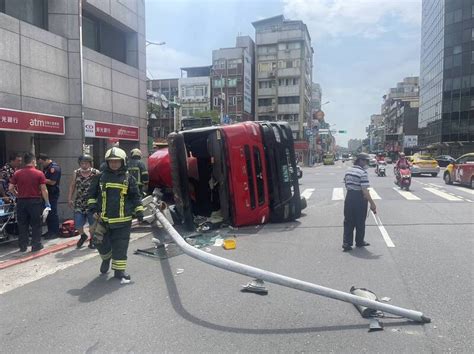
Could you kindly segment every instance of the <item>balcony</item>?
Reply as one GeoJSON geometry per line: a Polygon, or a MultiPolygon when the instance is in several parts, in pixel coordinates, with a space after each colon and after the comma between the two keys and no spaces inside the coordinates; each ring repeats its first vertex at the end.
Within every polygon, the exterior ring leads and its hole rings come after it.
{"type": "Polygon", "coordinates": [[[281,114],[299,114],[300,104],[279,104],[278,107],[278,113],[281,114]]]}
{"type": "Polygon", "coordinates": [[[281,96],[299,96],[300,91],[299,89],[299,85],[294,85],[292,86],[280,86],[278,89],[278,95],[281,96]]]}
{"type": "Polygon", "coordinates": [[[257,108],[259,109],[257,110],[259,114],[262,113],[271,113],[275,112],[275,106],[262,106],[257,108]]]}
{"type": "Polygon", "coordinates": [[[271,88],[259,88],[258,91],[258,96],[272,96],[276,95],[276,91],[275,87],[271,88]]]}
{"type": "Polygon", "coordinates": [[[299,77],[301,76],[301,72],[300,68],[286,68],[282,69],[278,69],[278,76],[281,77],[299,77]]]}

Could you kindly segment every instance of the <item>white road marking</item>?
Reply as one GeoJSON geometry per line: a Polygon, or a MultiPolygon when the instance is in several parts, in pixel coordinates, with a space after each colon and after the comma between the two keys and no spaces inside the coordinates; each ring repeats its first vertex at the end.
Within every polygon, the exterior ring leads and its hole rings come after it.
{"type": "Polygon", "coordinates": [[[435,188],[423,188],[426,190],[438,196],[450,201],[462,201],[462,199],[457,197],[453,195],[451,195],[443,191],[439,190],[435,188]]]}
{"type": "Polygon", "coordinates": [[[333,188],[332,199],[333,200],[344,200],[344,193],[343,188],[333,188]]]}
{"type": "Polygon", "coordinates": [[[474,190],[469,189],[461,187],[454,187],[458,190],[462,191],[466,193],[468,193],[472,195],[474,195],[474,190]]]}
{"type": "Polygon", "coordinates": [[[374,189],[370,187],[371,188],[368,188],[370,194],[373,200],[380,200],[381,198],[378,194],[374,189]]]}
{"type": "Polygon", "coordinates": [[[406,199],[409,200],[421,200],[421,199],[411,192],[407,191],[400,190],[399,188],[395,187],[392,188],[406,199]]]}
{"type": "Polygon", "coordinates": [[[301,197],[303,197],[307,200],[309,200],[309,199],[314,191],[316,189],[312,188],[307,188],[309,189],[305,189],[301,194],[301,197]]]}
{"type": "Polygon", "coordinates": [[[396,247],[395,246],[389,235],[387,231],[383,225],[379,217],[377,216],[371,211],[371,213],[374,219],[376,224],[378,227],[387,246],[387,247],[392,248],[396,247]]]}

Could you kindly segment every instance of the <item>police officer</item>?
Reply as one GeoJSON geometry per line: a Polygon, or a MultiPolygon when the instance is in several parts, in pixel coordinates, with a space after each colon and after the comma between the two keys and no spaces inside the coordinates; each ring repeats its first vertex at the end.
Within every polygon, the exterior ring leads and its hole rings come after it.
{"type": "Polygon", "coordinates": [[[125,151],[114,146],[106,152],[105,158],[107,165],[106,170],[95,177],[89,189],[88,202],[89,210],[97,220],[94,232],[94,241],[103,261],[99,271],[104,274],[108,272],[111,262],[115,278],[130,280],[130,275],[125,272],[127,264],[127,253],[131,228],[132,214],[136,215],[139,221],[143,221],[143,207],[141,203],[141,199],[135,178],[127,171],[125,151]]]}
{"type": "Polygon", "coordinates": [[[354,228],[356,229],[356,247],[363,247],[371,245],[364,240],[365,234],[365,222],[367,215],[368,202],[372,211],[376,214],[376,206],[370,195],[368,188],[370,188],[367,170],[369,166],[370,155],[361,152],[357,157],[352,167],[345,174],[344,180],[347,193],[344,206],[344,228],[343,243],[342,247],[345,252],[352,250],[354,235],[353,236],[354,228]]]}
{"type": "Polygon", "coordinates": [[[40,152],[38,159],[39,164],[42,166],[44,175],[46,179],[46,183],[49,195],[49,199],[51,206],[51,210],[48,216],[46,221],[48,229],[48,232],[44,235],[45,239],[53,239],[59,236],[59,222],[58,211],[57,207],[60,194],[61,168],[56,162],[52,161],[48,155],[40,152]]]}
{"type": "Polygon", "coordinates": [[[141,193],[148,191],[148,185],[149,177],[146,165],[142,160],[142,153],[140,149],[136,148],[131,150],[130,154],[131,158],[128,163],[128,170],[130,174],[134,176],[137,181],[138,186],[141,193]]]}

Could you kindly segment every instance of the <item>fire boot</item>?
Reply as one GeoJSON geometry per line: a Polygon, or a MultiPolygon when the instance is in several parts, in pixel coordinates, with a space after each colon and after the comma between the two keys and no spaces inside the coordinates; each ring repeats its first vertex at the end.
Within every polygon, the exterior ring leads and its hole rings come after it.
{"type": "Polygon", "coordinates": [[[110,259],[103,260],[100,268],[100,272],[103,274],[107,273],[110,267],[110,265],[111,259],[109,258],[110,259]]]}
{"type": "Polygon", "coordinates": [[[85,234],[81,234],[80,238],[77,243],[77,245],[76,243],[77,248],[81,248],[86,240],[87,240],[88,236],[85,234]]]}
{"type": "Polygon", "coordinates": [[[129,274],[124,271],[120,270],[115,270],[114,275],[115,278],[120,279],[130,280],[131,278],[129,274]]]}

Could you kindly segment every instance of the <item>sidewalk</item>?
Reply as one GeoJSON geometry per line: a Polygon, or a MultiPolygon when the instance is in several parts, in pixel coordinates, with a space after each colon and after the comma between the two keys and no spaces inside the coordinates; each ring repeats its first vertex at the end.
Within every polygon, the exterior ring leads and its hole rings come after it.
{"type": "MultiPolygon", "coordinates": [[[[7,268],[23,263],[36,259],[40,257],[72,247],[76,247],[77,242],[81,236],[78,236],[66,238],[58,238],[50,240],[46,240],[42,239],[43,249],[37,252],[31,252],[31,247],[28,247],[28,251],[23,253],[19,252],[18,243],[17,241],[0,245],[0,271],[7,268]]],[[[83,248],[88,246],[89,241],[85,241],[83,248]]],[[[137,225],[137,221],[132,222],[132,227],[137,225]]],[[[134,231],[132,228],[132,234],[134,231]]]]}

